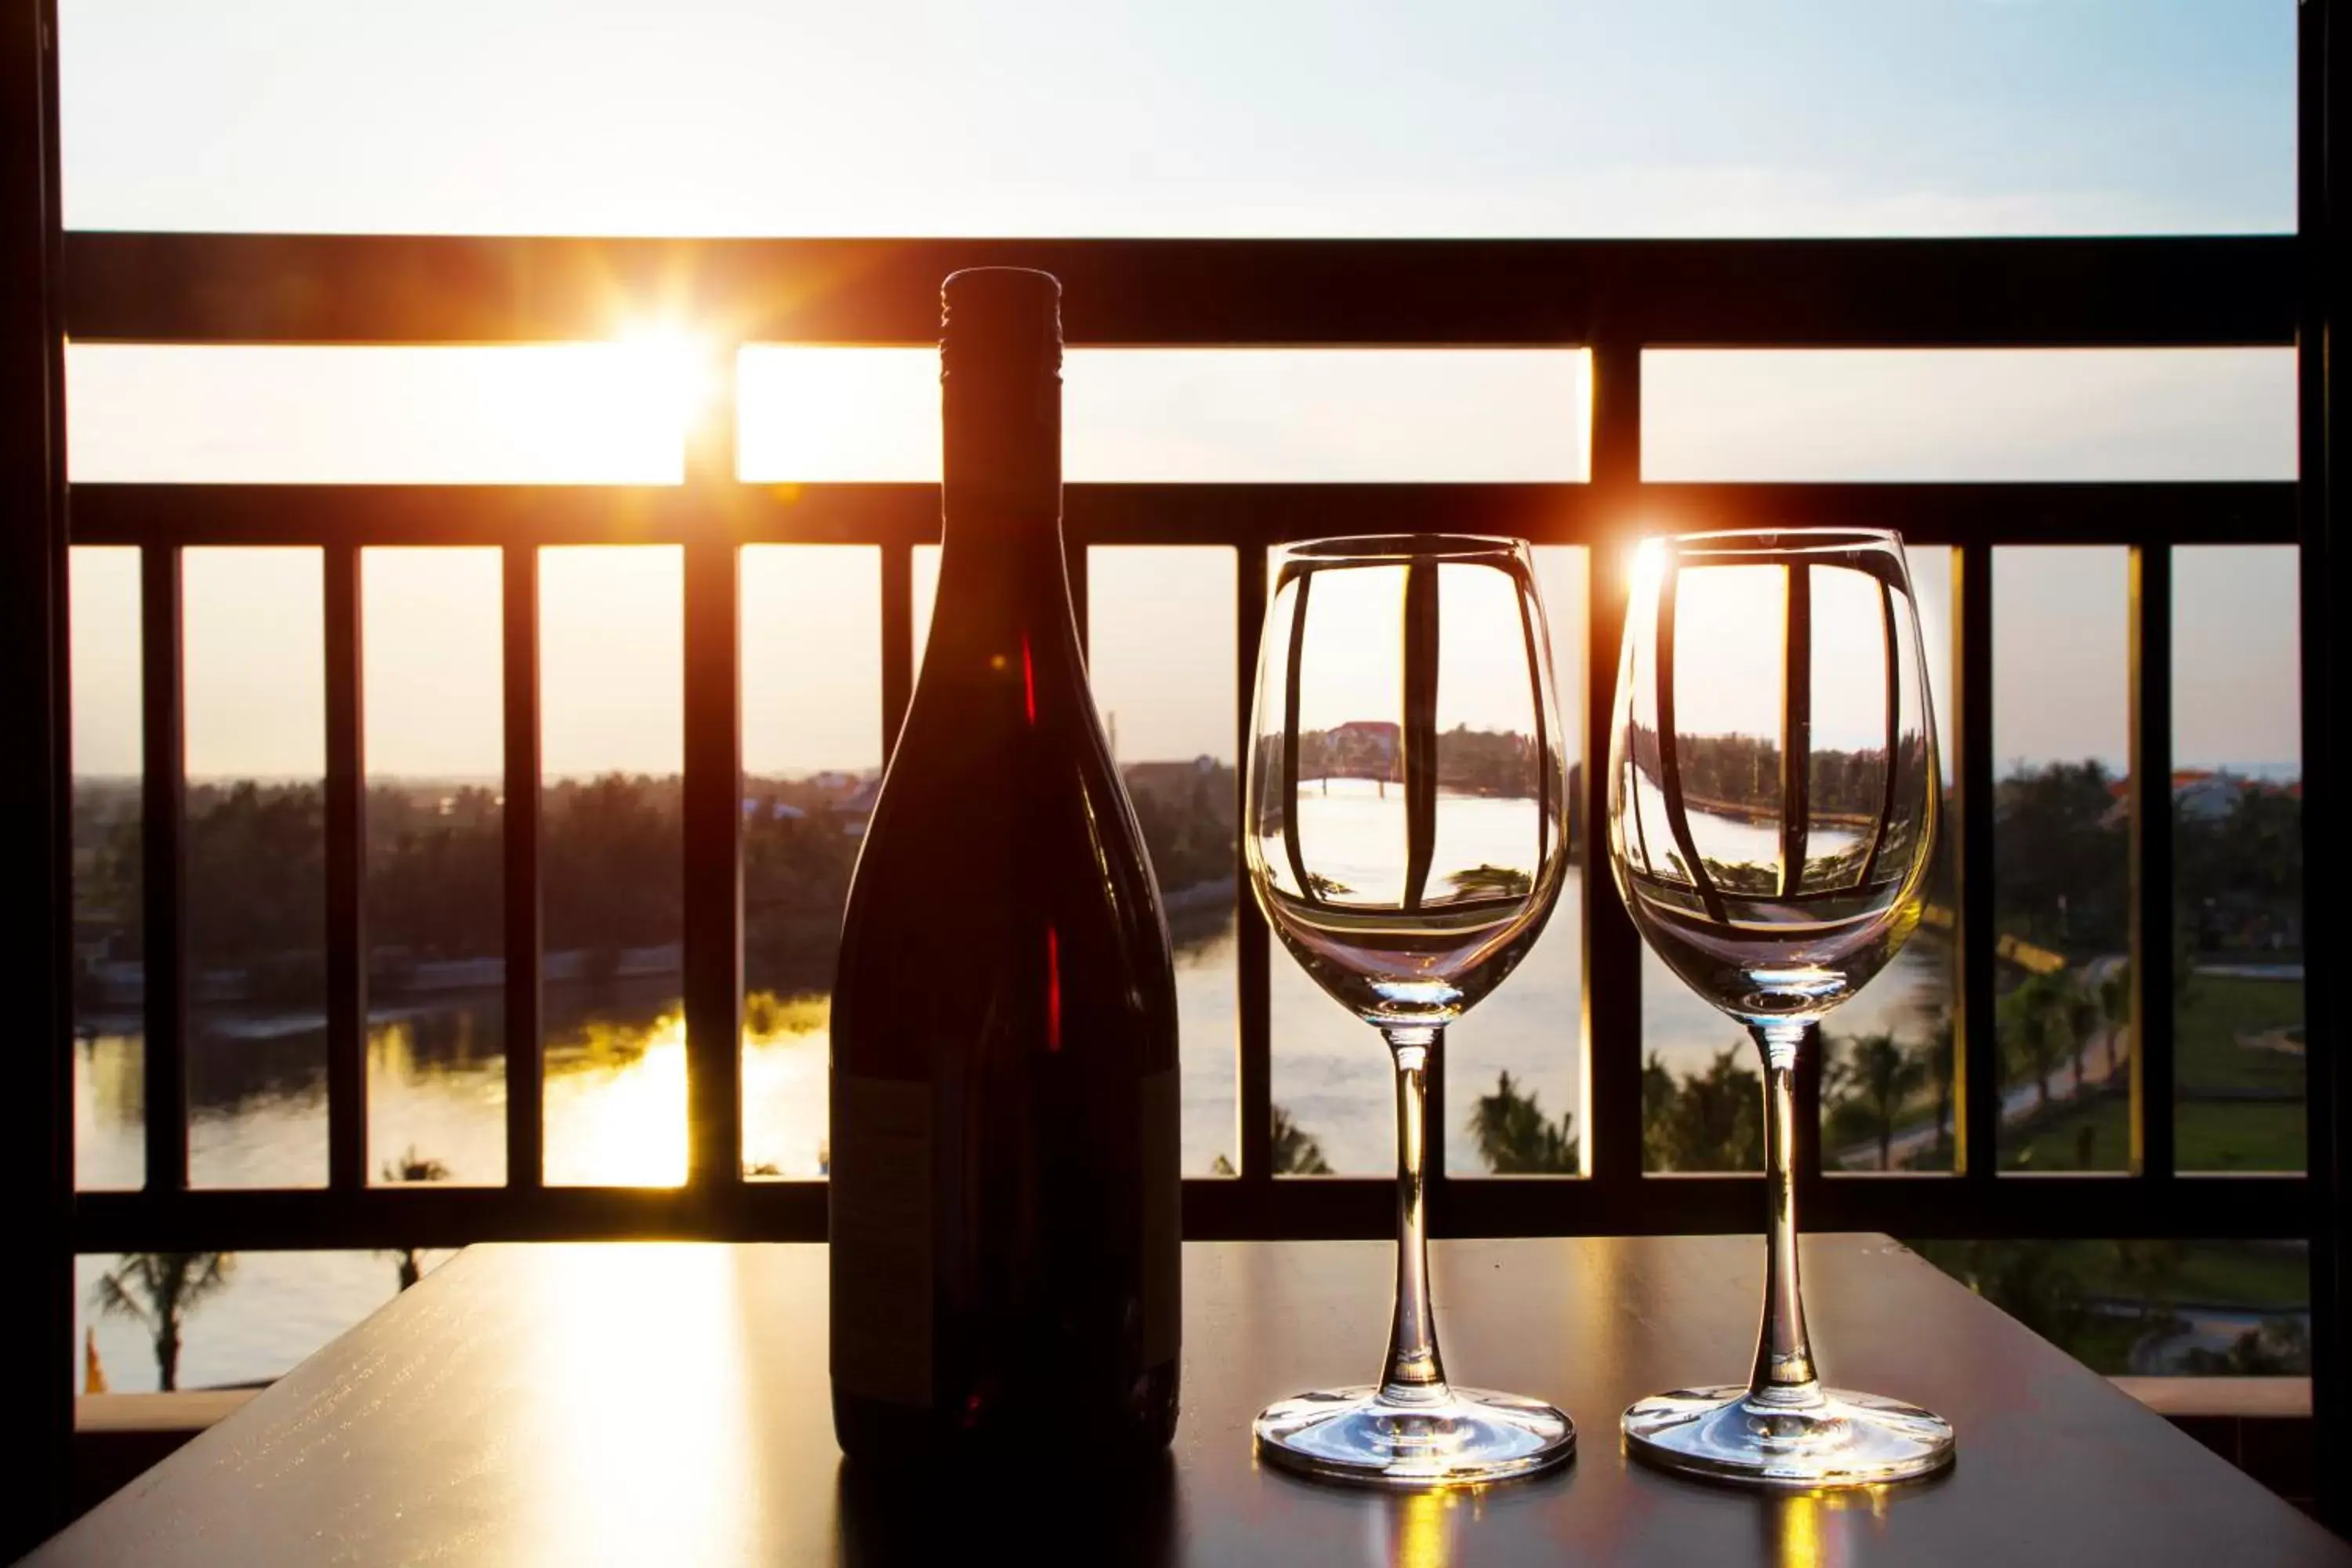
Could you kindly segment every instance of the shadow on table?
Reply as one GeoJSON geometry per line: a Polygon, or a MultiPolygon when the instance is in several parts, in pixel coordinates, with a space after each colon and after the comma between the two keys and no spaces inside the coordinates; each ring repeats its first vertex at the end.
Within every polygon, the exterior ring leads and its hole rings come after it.
{"type": "Polygon", "coordinates": [[[836,1469],[837,1562],[844,1568],[876,1568],[879,1565],[1085,1561],[1156,1567],[1175,1562],[1179,1530],[1173,1459],[1163,1453],[1138,1470],[1108,1475],[1076,1473],[1045,1459],[1028,1471],[964,1472],[929,1468],[872,1472],[844,1459],[836,1469]]]}

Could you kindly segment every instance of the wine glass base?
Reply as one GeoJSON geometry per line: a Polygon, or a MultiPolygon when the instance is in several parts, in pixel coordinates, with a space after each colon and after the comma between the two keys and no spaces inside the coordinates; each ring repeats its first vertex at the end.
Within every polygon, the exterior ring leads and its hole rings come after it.
{"type": "Polygon", "coordinates": [[[1537,1474],[1567,1462],[1574,1455],[1576,1436],[1571,1419],[1554,1406],[1515,1394],[1454,1387],[1446,1400],[1424,1405],[1383,1401],[1375,1386],[1305,1393],[1270,1406],[1253,1424],[1258,1455],[1270,1465],[1312,1479],[1395,1489],[1421,1489],[1487,1483],[1537,1474]]]}
{"type": "Polygon", "coordinates": [[[1939,1472],[1953,1462],[1956,1440],[1950,1425],[1927,1410],[1879,1396],[1823,1388],[1822,1403],[1795,1410],[1751,1403],[1744,1384],[1674,1391],[1640,1401],[1626,1411],[1621,1423],[1628,1455],[1661,1469],[1750,1487],[1800,1489],[1863,1486],[1918,1479],[1939,1472]]]}

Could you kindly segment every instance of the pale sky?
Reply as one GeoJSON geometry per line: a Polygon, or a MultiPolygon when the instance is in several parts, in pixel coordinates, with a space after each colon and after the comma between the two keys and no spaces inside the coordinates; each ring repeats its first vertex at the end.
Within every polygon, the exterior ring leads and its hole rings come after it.
{"type": "MultiPolygon", "coordinates": [[[[1948,234],[2273,231],[2293,226],[2293,1],[1937,0],[1768,8],[1723,4],[1042,5],[981,22],[970,7],[439,3],[374,9],[291,1],[64,0],[66,215],[75,227],[539,233],[1443,235],[1948,234]]],[[[617,345],[326,350],[75,346],[68,362],[76,480],[675,482],[687,395],[672,357],[635,338],[617,345]]],[[[1652,353],[1645,368],[1645,472],[1664,479],[2288,479],[2294,471],[2292,355],[2278,351],[2082,353],[1652,353]]],[[[1066,396],[1072,479],[1581,479],[1587,455],[1586,358],[1579,352],[1340,353],[1074,353],[1066,396]]],[[[543,569],[549,771],[674,770],[679,752],[677,557],[656,550],[551,554],[543,569]]],[[[745,750],[755,772],[878,763],[878,566],[870,550],[753,551],[745,562],[745,750]]],[[[316,555],[196,552],[188,563],[189,767],[195,774],[316,773],[321,750],[316,555]]],[[[493,773],[499,766],[497,561],[490,552],[370,552],[368,749],[379,772],[493,773]]],[[[1232,557],[1196,551],[1095,553],[1095,679],[1129,759],[1233,751],[1232,557]]],[[[2123,756],[2125,632],[2120,552],[2005,552],[1996,572],[2001,756],[2123,756]]],[[[759,480],[935,478],[937,383],[927,353],[756,347],[741,355],[741,472],[759,480]]],[[[2184,763],[2294,761],[2293,553],[2234,550],[2180,561],[2177,749],[2184,763]]],[[[125,552],[83,552],[76,562],[77,767],[94,773],[136,768],[135,565],[125,552]]],[[[1548,583],[1557,645],[1581,650],[1581,578],[1548,583]]],[[[1920,574],[1931,641],[1941,593],[1920,574]]]]}

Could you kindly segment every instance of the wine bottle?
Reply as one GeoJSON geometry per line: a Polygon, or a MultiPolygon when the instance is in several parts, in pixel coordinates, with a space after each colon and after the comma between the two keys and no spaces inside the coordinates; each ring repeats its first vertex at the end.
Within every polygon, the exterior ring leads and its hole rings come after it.
{"type": "Polygon", "coordinates": [[[1092,704],[1070,601],[1060,531],[1060,285],[1045,272],[990,267],[957,272],[943,283],[944,546],[931,631],[908,715],[861,847],[845,914],[831,1017],[831,1369],[835,1435],[853,1461],[1052,1454],[1056,1463],[1148,1453],[1167,1444],[1176,1421],[1180,1326],[1177,1027],[1168,930],[1134,816],[1092,704]]]}

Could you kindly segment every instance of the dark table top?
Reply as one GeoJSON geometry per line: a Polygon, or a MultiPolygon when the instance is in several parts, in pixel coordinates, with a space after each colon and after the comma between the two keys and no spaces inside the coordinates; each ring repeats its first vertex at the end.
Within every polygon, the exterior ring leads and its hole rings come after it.
{"type": "Polygon", "coordinates": [[[1752,1350],[1761,1244],[1739,1237],[1458,1241],[1433,1249],[1441,1342],[1456,1381],[1552,1397],[1579,1422],[1581,1453],[1564,1473],[1471,1493],[1393,1496],[1309,1486],[1254,1463],[1248,1422],[1265,1402],[1307,1387],[1370,1377],[1382,1351],[1392,1258],[1383,1243],[1196,1244],[1186,1247],[1183,1421],[1168,1463],[1115,1485],[1069,1474],[1049,1452],[1013,1475],[877,1483],[845,1470],[830,1435],[823,1247],[609,1245],[473,1247],[54,1540],[33,1561],[62,1563],[1132,1562],[1175,1564],[1690,1563],[1706,1564],[2343,1563],[2352,1550],[2112,1386],[1883,1237],[1817,1236],[1804,1239],[1812,1331],[1832,1383],[1921,1402],[1953,1420],[1961,1447],[1955,1471],[1922,1485],[1852,1494],[1772,1498],[1677,1480],[1628,1465],[1614,1424],[1633,1398],[1673,1385],[1742,1377],[1752,1350]]]}

